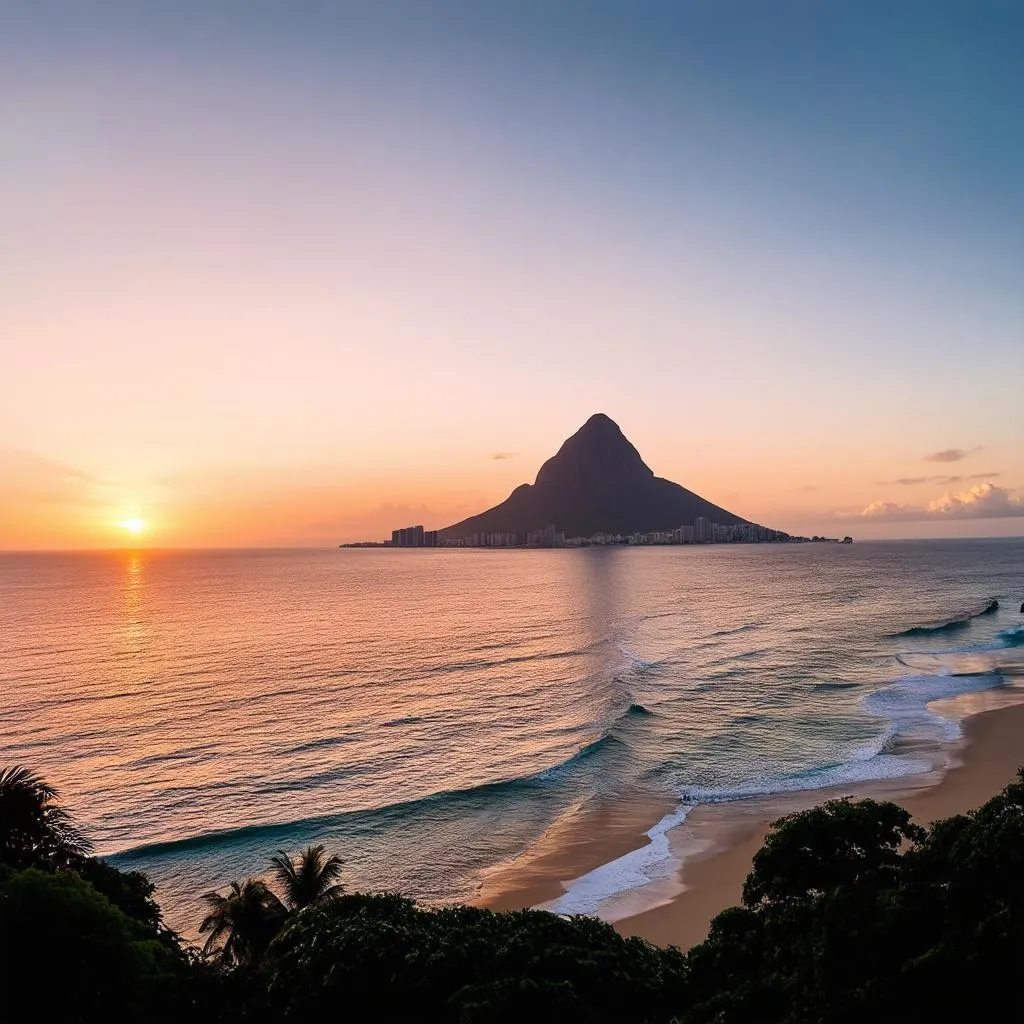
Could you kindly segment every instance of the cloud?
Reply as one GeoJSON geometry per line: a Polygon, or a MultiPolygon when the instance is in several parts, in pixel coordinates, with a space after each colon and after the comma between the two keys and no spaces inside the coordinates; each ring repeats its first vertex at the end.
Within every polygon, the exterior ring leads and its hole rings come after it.
{"type": "Polygon", "coordinates": [[[801,486],[794,488],[794,491],[803,493],[807,493],[815,491],[819,489],[817,485],[810,484],[806,484],[801,486]]]}
{"type": "Polygon", "coordinates": [[[972,485],[968,490],[955,494],[948,493],[926,506],[929,513],[958,517],[958,516],[983,518],[1024,515],[1024,500],[1009,490],[990,483],[972,485]]]}
{"type": "Polygon", "coordinates": [[[511,452],[502,451],[488,454],[489,459],[501,461],[515,458],[519,456],[520,452],[511,452]]]}
{"type": "Polygon", "coordinates": [[[998,472],[987,472],[967,475],[934,475],[898,478],[892,481],[878,481],[879,486],[899,485],[904,486],[912,486],[924,484],[950,485],[970,480],[984,480],[996,478],[1002,474],[998,472]]]}
{"type": "Polygon", "coordinates": [[[35,502],[58,503],[70,501],[83,502],[98,502],[103,500],[103,491],[108,487],[103,481],[74,468],[29,451],[0,446],[0,493],[4,494],[6,500],[22,499],[35,502]]]}
{"type": "Polygon", "coordinates": [[[954,448],[946,449],[927,454],[923,457],[924,461],[932,462],[945,463],[960,461],[981,450],[981,446],[976,446],[970,449],[954,448]]]}
{"type": "Polygon", "coordinates": [[[943,483],[947,482],[947,477],[935,475],[931,476],[903,477],[892,481],[879,481],[879,485],[885,486],[891,484],[897,484],[903,486],[911,486],[929,483],[943,483]]]}
{"type": "Polygon", "coordinates": [[[1024,517],[1024,498],[1010,490],[991,483],[980,483],[958,493],[949,492],[923,506],[879,501],[872,502],[860,512],[853,515],[839,513],[839,518],[852,520],[893,521],[924,521],[1024,517]]]}

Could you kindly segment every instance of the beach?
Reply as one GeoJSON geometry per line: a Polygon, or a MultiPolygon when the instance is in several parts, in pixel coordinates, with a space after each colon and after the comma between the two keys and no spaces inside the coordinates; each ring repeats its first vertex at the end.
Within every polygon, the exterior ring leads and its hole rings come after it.
{"type": "MultiPolygon", "coordinates": [[[[952,717],[964,715],[961,740],[945,752],[946,764],[927,773],[842,787],[781,794],[776,796],[696,806],[668,836],[678,868],[642,892],[626,893],[607,915],[622,934],[639,936],[660,945],[676,945],[685,949],[705,939],[713,916],[739,902],[743,881],[773,819],[842,796],[895,801],[907,809],[920,825],[976,808],[1001,790],[1024,762],[1024,692],[1015,685],[935,703],[932,709],[952,717]],[[642,897],[648,908],[632,914],[630,910],[642,897]]],[[[490,875],[481,892],[480,903],[497,910],[550,905],[564,892],[565,884],[650,843],[644,833],[666,813],[664,802],[653,798],[618,807],[613,804],[580,816],[547,837],[530,855],[490,875]]]]}

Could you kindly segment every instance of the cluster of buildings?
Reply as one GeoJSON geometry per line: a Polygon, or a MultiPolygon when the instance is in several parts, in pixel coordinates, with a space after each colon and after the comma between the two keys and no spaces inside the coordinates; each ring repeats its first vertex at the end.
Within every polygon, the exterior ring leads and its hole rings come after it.
{"type": "Polygon", "coordinates": [[[393,531],[390,547],[542,548],[617,545],[660,545],[726,543],[759,543],[801,541],[806,540],[752,523],[729,525],[715,523],[704,517],[699,517],[691,524],[685,524],[671,530],[633,533],[627,535],[598,533],[588,537],[568,536],[553,525],[529,531],[487,532],[475,533],[459,538],[439,538],[438,531],[425,531],[421,525],[393,531]]]}
{"type": "Polygon", "coordinates": [[[423,525],[418,525],[409,527],[393,530],[390,546],[408,548],[439,547],[439,532],[435,530],[425,531],[423,525]]]}
{"type": "Polygon", "coordinates": [[[698,517],[693,524],[682,525],[673,530],[631,534],[626,543],[642,545],[691,544],[716,543],[751,543],[784,542],[796,539],[785,533],[752,523],[726,525],[713,522],[704,517],[698,517]]]}
{"type": "Polygon", "coordinates": [[[497,548],[520,547],[557,547],[570,546],[570,542],[566,539],[564,532],[556,530],[553,524],[546,527],[524,532],[494,532],[474,533],[461,538],[453,538],[442,541],[442,546],[457,547],[488,547],[497,548]]]}

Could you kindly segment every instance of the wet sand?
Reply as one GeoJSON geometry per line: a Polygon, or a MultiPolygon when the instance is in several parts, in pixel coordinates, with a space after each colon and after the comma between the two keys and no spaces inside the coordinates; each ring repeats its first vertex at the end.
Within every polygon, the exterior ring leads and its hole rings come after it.
{"type": "MultiPolygon", "coordinates": [[[[894,800],[908,809],[916,821],[923,824],[975,808],[1003,788],[1024,762],[1024,692],[1014,687],[945,701],[948,710],[970,715],[963,723],[963,738],[951,752],[948,768],[916,776],[697,807],[669,834],[672,852],[682,865],[672,878],[621,898],[611,909],[616,928],[625,935],[638,935],[660,944],[687,948],[705,938],[711,919],[720,911],[739,902],[742,883],[773,819],[842,795],[894,800]],[[639,898],[648,909],[629,912],[639,898]]],[[[672,809],[672,802],[651,796],[579,810],[553,830],[527,857],[492,872],[485,882],[478,902],[497,910],[542,905],[562,895],[566,883],[647,844],[646,831],[672,809]]]]}

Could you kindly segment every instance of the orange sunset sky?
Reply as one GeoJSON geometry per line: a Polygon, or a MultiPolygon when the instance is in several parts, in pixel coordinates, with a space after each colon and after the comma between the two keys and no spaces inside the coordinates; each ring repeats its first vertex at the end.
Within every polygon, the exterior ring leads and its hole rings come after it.
{"type": "Polygon", "coordinates": [[[870,56],[850,46],[842,26],[822,25],[809,49],[795,27],[758,16],[717,26],[715,5],[604,6],[523,4],[513,26],[490,5],[441,4],[428,19],[413,5],[311,5],[300,19],[289,5],[67,5],[57,20],[15,3],[0,14],[0,549],[308,545],[383,538],[409,522],[440,528],[503,499],[595,411],[613,417],[653,470],[750,519],[788,531],[871,538],[1024,534],[1024,243],[1024,156],[1019,138],[1019,62],[994,70],[983,18],[930,50],[908,25],[893,24],[870,56]]]}

